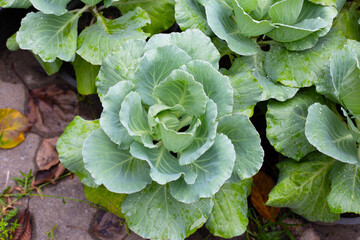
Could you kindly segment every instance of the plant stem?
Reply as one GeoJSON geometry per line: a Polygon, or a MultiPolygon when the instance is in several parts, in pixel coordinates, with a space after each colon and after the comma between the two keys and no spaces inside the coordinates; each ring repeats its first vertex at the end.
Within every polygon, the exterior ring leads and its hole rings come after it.
{"type": "Polygon", "coordinates": [[[355,122],[358,129],[360,130],[360,117],[356,117],[355,115],[355,122]]]}
{"type": "Polygon", "coordinates": [[[75,9],[68,12],[72,13],[75,13],[76,11],[76,15],[80,15],[84,12],[88,10],[91,6],[89,5],[85,5],[84,7],[80,9],[75,9]]]}
{"type": "Polygon", "coordinates": [[[90,205],[94,204],[88,201],[72,198],[68,197],[64,197],[55,195],[47,195],[33,194],[29,194],[29,196],[40,197],[48,197],[62,199],[73,201],[75,201],[88,204],[90,205]]]}
{"type": "Polygon", "coordinates": [[[258,41],[257,44],[262,45],[270,45],[270,43],[274,42],[271,40],[268,41],[258,41]]]}
{"type": "Polygon", "coordinates": [[[67,197],[59,196],[55,195],[33,194],[23,194],[19,193],[21,194],[10,194],[0,195],[0,196],[9,197],[21,197],[25,196],[42,197],[48,197],[62,199],[73,201],[75,201],[85,203],[90,205],[94,204],[92,203],[91,202],[78,199],[67,197]]]}
{"type": "Polygon", "coordinates": [[[101,16],[97,9],[96,8],[92,8],[91,10],[95,15],[97,17],[101,16]]]}
{"type": "MultiPolygon", "coordinates": [[[[57,180],[59,180],[71,175],[72,173],[73,172],[68,172],[68,173],[63,175],[56,179],[57,180]]],[[[41,188],[46,186],[50,184],[52,182],[46,182],[41,185],[37,187],[40,188],[41,190],[41,188]]]]}
{"type": "Polygon", "coordinates": [[[101,11],[107,8],[103,5],[104,6],[100,6],[98,9],[98,11],[101,11]]]}
{"type": "Polygon", "coordinates": [[[229,56],[229,59],[232,66],[233,64],[234,58],[231,54],[227,55],[229,56]]]}
{"type": "Polygon", "coordinates": [[[102,25],[106,33],[110,34],[110,32],[106,25],[105,20],[104,22],[104,17],[100,14],[96,8],[93,8],[91,9],[92,11],[95,15],[97,19],[102,25]]]}
{"type": "MultiPolygon", "coordinates": [[[[29,196],[44,197],[49,197],[58,198],[75,201],[82,202],[88,204],[93,204],[90,202],[72,198],[59,196],[53,195],[36,194],[28,193],[19,193],[17,194],[1,194],[0,197],[16,197],[16,201],[15,199],[12,203],[16,202],[19,199],[23,197],[29,196]]],[[[66,177],[71,175],[72,173],[73,172],[68,172],[68,173],[61,176],[56,180],[59,180],[66,177]]],[[[50,182],[46,182],[39,186],[37,188],[40,189],[50,184],[50,182]]],[[[30,191],[30,192],[34,190],[35,188],[31,188],[30,191]]],[[[28,179],[25,179],[25,183],[26,181],[28,179]]]]}

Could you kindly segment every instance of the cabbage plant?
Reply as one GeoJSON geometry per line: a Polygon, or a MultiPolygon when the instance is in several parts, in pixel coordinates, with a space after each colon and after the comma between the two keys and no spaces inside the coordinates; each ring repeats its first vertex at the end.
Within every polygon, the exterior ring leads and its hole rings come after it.
{"type": "Polygon", "coordinates": [[[182,33],[161,34],[155,35],[147,42],[143,40],[131,40],[124,43],[119,50],[109,55],[102,64],[97,82],[97,89],[104,108],[99,121],[87,121],[78,117],[68,126],[58,142],[57,147],[62,164],[78,175],[84,184],[89,186],[92,191],[105,188],[119,199],[126,194],[125,200],[119,204],[129,227],[144,238],[159,239],[183,239],[206,223],[206,227],[216,236],[231,237],[242,234],[247,228],[247,201],[252,177],[262,165],[263,151],[260,145],[260,138],[247,116],[233,111],[234,99],[234,90],[228,77],[223,75],[218,71],[219,53],[208,37],[198,30],[189,30],[182,33]]]}
{"type": "Polygon", "coordinates": [[[211,31],[219,38],[225,40],[232,51],[241,55],[252,55],[256,54],[258,46],[254,38],[263,35],[283,44],[288,49],[297,51],[312,48],[317,42],[319,38],[327,34],[331,28],[334,19],[344,4],[346,0],[332,1],[298,0],[210,0],[206,1],[194,0],[178,0],[176,6],[176,18],[180,25],[183,29],[192,28],[198,28],[211,36],[211,31]]]}
{"type": "Polygon", "coordinates": [[[295,212],[310,220],[315,221],[331,222],[340,219],[340,214],[349,212],[360,214],[360,150],[359,146],[360,140],[359,120],[360,116],[360,68],[359,61],[360,45],[358,41],[348,40],[342,50],[332,51],[330,59],[323,69],[323,76],[315,83],[317,92],[314,88],[303,89],[293,98],[282,103],[273,101],[269,103],[267,115],[267,134],[270,141],[279,152],[290,158],[278,164],[280,174],[278,183],[269,195],[268,205],[283,207],[289,207],[295,212]],[[342,112],[337,111],[337,105],[341,106],[342,112]]]}

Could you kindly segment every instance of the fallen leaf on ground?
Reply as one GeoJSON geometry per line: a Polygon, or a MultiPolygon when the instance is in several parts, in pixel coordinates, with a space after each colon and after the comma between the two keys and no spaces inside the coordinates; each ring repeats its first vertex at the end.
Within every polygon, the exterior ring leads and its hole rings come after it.
{"type": "Polygon", "coordinates": [[[46,170],[42,170],[38,171],[35,173],[35,177],[33,181],[32,186],[37,186],[46,182],[51,182],[49,183],[55,184],[55,180],[59,178],[65,171],[66,170],[61,163],[59,163],[46,170]]]}
{"type": "Polygon", "coordinates": [[[73,119],[79,112],[79,106],[77,97],[75,92],[70,89],[67,85],[61,85],[55,84],[49,86],[37,89],[30,90],[29,99],[29,110],[28,117],[30,121],[37,130],[45,134],[49,134],[54,135],[61,134],[65,128],[73,119]]]}
{"type": "Polygon", "coordinates": [[[39,169],[35,174],[35,177],[33,181],[32,186],[37,186],[44,183],[49,182],[53,184],[66,170],[60,162],[58,158],[58,154],[56,150],[56,144],[58,137],[43,139],[36,156],[36,163],[39,169]]]}
{"type": "Polygon", "coordinates": [[[100,211],[96,218],[96,220],[92,231],[95,236],[102,240],[115,240],[122,239],[127,235],[126,228],[126,224],[120,225],[123,220],[111,213],[103,211],[100,211]]]}
{"type": "Polygon", "coordinates": [[[40,171],[41,170],[48,170],[59,163],[58,154],[56,150],[56,144],[58,137],[54,137],[54,138],[43,139],[43,140],[37,152],[36,159],[36,163],[40,171]]]}
{"type": "Polygon", "coordinates": [[[31,219],[30,212],[28,208],[26,208],[22,213],[19,218],[18,223],[20,226],[15,232],[13,239],[14,240],[31,240],[31,233],[32,229],[31,224],[31,219]]]}
{"type": "Polygon", "coordinates": [[[269,176],[263,172],[259,172],[254,176],[253,177],[253,183],[251,191],[251,201],[253,205],[260,215],[266,219],[266,220],[270,220],[274,223],[276,219],[280,210],[280,208],[273,207],[264,205],[268,199],[268,195],[273,187],[275,186],[275,181],[269,176]]]}
{"type": "Polygon", "coordinates": [[[29,128],[29,120],[17,110],[6,108],[0,110],[0,148],[12,148],[16,146],[25,140],[24,134],[29,128]]]}

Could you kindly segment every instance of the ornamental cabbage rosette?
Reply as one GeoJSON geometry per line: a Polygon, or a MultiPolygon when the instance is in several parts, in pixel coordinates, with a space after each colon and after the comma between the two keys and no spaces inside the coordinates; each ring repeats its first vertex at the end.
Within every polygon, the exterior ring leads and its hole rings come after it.
{"type": "Polygon", "coordinates": [[[69,126],[59,140],[58,149],[62,163],[72,171],[77,172],[84,183],[90,186],[102,185],[113,193],[128,194],[121,207],[123,213],[130,228],[143,237],[155,239],[183,239],[205,223],[213,234],[226,237],[230,237],[242,234],[245,230],[248,221],[246,216],[247,208],[246,198],[249,193],[251,181],[247,180],[257,172],[262,164],[263,154],[258,133],[245,115],[233,112],[233,89],[228,78],[218,71],[219,53],[209,39],[200,30],[189,30],[182,33],[163,34],[155,35],[147,42],[140,40],[132,40],[125,43],[120,50],[108,56],[101,67],[97,82],[98,92],[104,108],[99,123],[85,121],[77,117],[69,126]],[[81,153],[77,150],[77,157],[69,156],[72,131],[77,131],[78,143],[83,142],[81,153]],[[99,126],[96,130],[88,128],[89,124],[99,126]]]}
{"type": "Polygon", "coordinates": [[[210,0],[206,1],[198,0],[178,0],[175,8],[176,12],[175,17],[182,29],[193,28],[198,28],[206,33],[210,35],[208,26],[216,36],[226,41],[230,49],[235,52],[242,55],[252,55],[256,54],[258,50],[258,46],[252,38],[257,36],[264,35],[284,44],[289,50],[304,50],[313,47],[317,42],[319,37],[326,35],[329,31],[332,25],[333,20],[337,15],[339,10],[345,2],[344,0],[334,1],[294,0],[210,0]]]}

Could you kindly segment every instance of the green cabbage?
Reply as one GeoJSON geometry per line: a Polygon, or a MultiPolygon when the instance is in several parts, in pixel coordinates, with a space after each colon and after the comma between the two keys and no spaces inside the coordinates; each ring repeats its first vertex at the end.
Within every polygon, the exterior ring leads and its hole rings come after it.
{"type": "Polygon", "coordinates": [[[210,0],[206,1],[192,0],[178,0],[175,9],[175,17],[182,29],[197,28],[209,35],[213,33],[218,37],[226,41],[230,49],[235,52],[242,55],[253,55],[257,53],[258,46],[252,37],[263,35],[282,43],[290,50],[298,51],[312,48],[317,42],[319,37],[326,35],[331,28],[334,19],[346,1],[342,0],[324,3],[318,1],[302,0],[210,0]],[[213,31],[209,32],[208,26],[213,31]]]}
{"type": "Polygon", "coordinates": [[[100,118],[100,127],[94,128],[93,123],[77,118],[68,127],[60,138],[57,147],[61,162],[71,170],[78,173],[84,184],[91,186],[102,185],[113,193],[128,194],[121,207],[123,213],[130,228],[145,238],[162,239],[183,239],[205,223],[209,219],[207,226],[213,234],[229,237],[240,235],[245,231],[248,221],[246,216],[248,195],[251,183],[248,179],[260,169],[263,159],[263,151],[260,145],[260,137],[246,115],[233,112],[233,88],[228,77],[221,74],[218,70],[219,53],[208,37],[198,30],[189,30],[183,33],[161,34],[155,35],[147,42],[140,40],[131,40],[122,45],[120,50],[109,55],[101,67],[97,82],[98,92],[104,108],[100,118]],[[223,204],[232,204],[233,217],[228,219],[224,217],[223,208],[213,207],[215,201],[218,207],[223,204]],[[77,131],[77,146],[82,145],[82,149],[71,155],[68,149],[72,147],[71,135],[77,131]],[[94,181],[89,181],[89,173],[94,181]],[[221,226],[226,221],[227,228],[221,226]]]}

